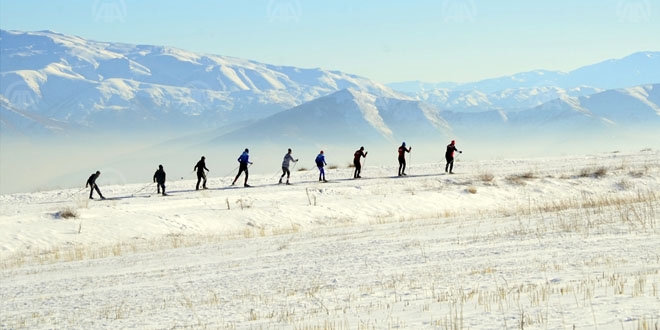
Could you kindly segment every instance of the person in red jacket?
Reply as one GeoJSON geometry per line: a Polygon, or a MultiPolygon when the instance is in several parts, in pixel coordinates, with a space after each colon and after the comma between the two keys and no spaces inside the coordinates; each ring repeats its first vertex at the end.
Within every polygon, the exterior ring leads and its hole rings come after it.
{"type": "Polygon", "coordinates": [[[405,171],[406,165],[405,154],[406,152],[410,153],[411,151],[411,147],[406,148],[406,144],[404,141],[401,146],[398,149],[398,157],[399,167],[398,176],[404,176],[406,175],[405,171]]]}
{"type": "Polygon", "coordinates": [[[447,144],[447,149],[445,155],[445,156],[447,163],[445,168],[445,172],[450,172],[448,173],[453,174],[454,153],[454,152],[459,151],[457,152],[462,153],[462,151],[460,151],[456,148],[455,144],[455,140],[452,140],[450,144],[448,146],[447,144]]]}
{"type": "Polygon", "coordinates": [[[354,155],[354,159],[353,163],[355,167],[354,176],[354,178],[361,178],[360,174],[361,170],[361,157],[365,157],[366,159],[367,153],[368,152],[364,152],[364,148],[362,145],[359,150],[355,151],[354,155]]]}

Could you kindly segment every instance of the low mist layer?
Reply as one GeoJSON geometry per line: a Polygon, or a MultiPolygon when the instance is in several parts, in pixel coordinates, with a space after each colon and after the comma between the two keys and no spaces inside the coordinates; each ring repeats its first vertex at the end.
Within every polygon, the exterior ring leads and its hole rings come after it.
{"type": "MultiPolygon", "coordinates": [[[[129,136],[120,134],[41,139],[12,137],[3,137],[0,141],[0,193],[30,192],[53,189],[83,187],[90,174],[98,170],[103,173],[98,181],[100,186],[113,184],[150,183],[159,164],[164,165],[168,181],[196,178],[193,167],[201,156],[205,156],[210,178],[222,178],[229,185],[238,168],[237,158],[246,147],[250,149],[250,160],[254,163],[249,169],[250,173],[272,174],[274,183],[281,173],[281,161],[288,148],[292,148],[294,157],[301,161],[292,165],[292,181],[295,181],[296,172],[302,170],[316,171],[314,159],[320,150],[324,150],[328,164],[328,178],[332,178],[333,167],[344,168],[351,166],[354,151],[363,146],[369,152],[364,164],[363,176],[369,176],[369,167],[397,164],[397,148],[402,143],[369,145],[356,140],[354,144],[337,145],[320,137],[303,145],[288,145],[284,143],[266,141],[243,145],[235,143],[228,144],[208,141],[218,141],[215,132],[201,132],[167,140],[160,138],[158,134],[133,135],[129,136]]],[[[479,160],[590,154],[598,152],[633,151],[660,146],[660,132],[651,130],[635,132],[620,130],[596,133],[549,134],[523,137],[518,135],[504,136],[481,135],[476,128],[474,134],[463,133],[453,137],[459,150],[464,151],[456,160],[456,170],[460,172],[460,163],[479,160]]],[[[444,163],[445,148],[449,141],[429,140],[406,140],[407,145],[412,147],[412,152],[406,155],[409,171],[414,171],[415,164],[430,163],[444,163]]]]}

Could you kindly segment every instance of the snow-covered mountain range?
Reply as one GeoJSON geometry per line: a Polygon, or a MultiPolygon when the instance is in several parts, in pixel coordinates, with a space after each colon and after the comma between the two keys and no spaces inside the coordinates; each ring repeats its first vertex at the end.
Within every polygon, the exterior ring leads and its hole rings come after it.
{"type": "Polygon", "coordinates": [[[626,127],[640,125],[657,125],[659,117],[660,52],[640,52],[627,57],[591,65],[566,73],[540,70],[466,84],[409,82],[384,85],[363,77],[336,71],[277,66],[232,57],[194,53],[171,47],[99,42],[48,31],[24,32],[2,30],[1,34],[0,95],[2,133],[30,136],[42,133],[89,131],[130,131],[171,129],[183,132],[199,129],[218,129],[214,139],[306,139],[322,131],[334,133],[330,138],[341,140],[364,139],[376,141],[399,141],[405,136],[445,136],[479,128],[483,131],[511,131],[519,128],[571,130],[580,125],[592,128],[626,127]]]}
{"type": "Polygon", "coordinates": [[[445,111],[440,114],[457,129],[466,126],[474,127],[475,123],[480,127],[497,128],[508,131],[543,132],[541,131],[568,132],[576,129],[585,130],[604,128],[621,128],[632,129],[651,128],[660,129],[660,84],[653,84],[612,90],[607,90],[593,94],[580,96],[573,96],[562,94],[555,98],[535,107],[522,111],[508,112],[501,110],[493,110],[478,112],[445,111]]]}
{"type": "Polygon", "coordinates": [[[620,59],[614,59],[591,65],[585,66],[569,72],[539,70],[467,83],[454,83],[450,82],[430,83],[418,81],[401,82],[387,84],[392,88],[403,92],[415,98],[447,110],[460,111],[502,110],[507,112],[525,110],[562,97],[574,97],[585,96],[611,89],[617,89],[656,83],[660,83],[660,52],[639,52],[620,59]]]}
{"type": "Polygon", "coordinates": [[[1,31],[1,42],[2,128],[27,134],[75,127],[93,129],[120,129],[160,126],[184,129],[188,126],[211,128],[246,120],[256,120],[345,88],[354,88],[381,96],[407,98],[402,94],[366,78],[335,71],[276,66],[231,57],[194,53],[171,47],[96,42],[48,31],[31,32],[1,31]]]}
{"type": "Polygon", "coordinates": [[[644,51],[635,53],[620,59],[612,59],[579,68],[569,72],[538,70],[518,73],[508,76],[492,78],[474,82],[464,83],[445,82],[433,83],[418,81],[397,82],[388,84],[392,88],[409,93],[414,93],[434,90],[438,89],[454,91],[467,91],[478,90],[484,93],[488,94],[503,90],[536,87],[557,87],[563,89],[570,89],[581,86],[590,86],[601,89],[614,89],[646,84],[657,83],[660,76],[660,52],[644,51]]]}

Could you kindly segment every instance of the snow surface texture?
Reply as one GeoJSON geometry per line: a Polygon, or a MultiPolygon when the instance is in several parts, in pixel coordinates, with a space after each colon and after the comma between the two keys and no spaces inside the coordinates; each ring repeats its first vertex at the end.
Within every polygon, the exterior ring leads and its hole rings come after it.
{"type": "Polygon", "coordinates": [[[103,175],[97,180],[107,200],[87,200],[88,191],[75,189],[0,196],[0,329],[103,328],[298,329],[657,329],[660,321],[660,151],[647,149],[635,152],[549,158],[464,162],[458,157],[453,175],[444,173],[444,164],[409,164],[407,177],[397,177],[395,166],[364,166],[361,180],[351,180],[351,168],[328,169],[329,184],[317,182],[317,170],[292,171],[291,186],[276,184],[279,174],[250,176],[251,188],[229,187],[232,177],[211,177],[208,190],[195,191],[193,180],[167,181],[168,196],[155,195],[155,184],[103,186],[103,175]]]}

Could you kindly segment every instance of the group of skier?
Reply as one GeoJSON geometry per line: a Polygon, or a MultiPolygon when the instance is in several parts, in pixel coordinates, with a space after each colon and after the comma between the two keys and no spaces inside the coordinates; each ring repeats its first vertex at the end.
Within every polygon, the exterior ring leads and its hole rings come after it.
{"type": "MultiPolygon", "coordinates": [[[[249,159],[249,150],[247,147],[237,159],[239,163],[238,172],[231,184],[233,186],[242,174],[245,173],[244,182],[244,187],[251,187],[248,183],[248,167],[253,164],[249,159]]],[[[202,189],[208,189],[206,185],[207,179],[206,173],[210,170],[206,167],[205,156],[202,156],[193,169],[197,174],[196,190],[200,190],[200,182],[202,185],[202,189]]],[[[285,184],[289,185],[290,173],[289,167],[291,162],[297,163],[299,159],[294,159],[292,155],[292,150],[290,147],[284,156],[281,167],[282,173],[278,183],[282,185],[282,181],[286,175],[286,180],[285,184]]],[[[353,164],[355,168],[353,175],[354,179],[361,178],[362,158],[366,158],[368,153],[362,145],[354,154],[353,164]]],[[[454,156],[455,152],[462,153],[457,148],[453,139],[447,147],[445,155],[446,162],[445,171],[453,175],[453,170],[454,156]]],[[[153,182],[157,184],[157,192],[163,196],[167,195],[165,189],[166,174],[162,165],[160,165],[153,176],[153,182]]],[[[405,153],[411,153],[412,147],[407,147],[404,141],[398,149],[398,159],[399,165],[398,172],[398,176],[405,176],[406,162],[405,153]]],[[[323,150],[321,150],[314,160],[319,171],[319,182],[327,182],[324,168],[327,164],[323,150]]],[[[93,193],[95,189],[101,199],[105,199],[96,183],[96,181],[102,172],[96,171],[87,180],[86,187],[91,187],[89,199],[93,199],[93,193]]]]}

